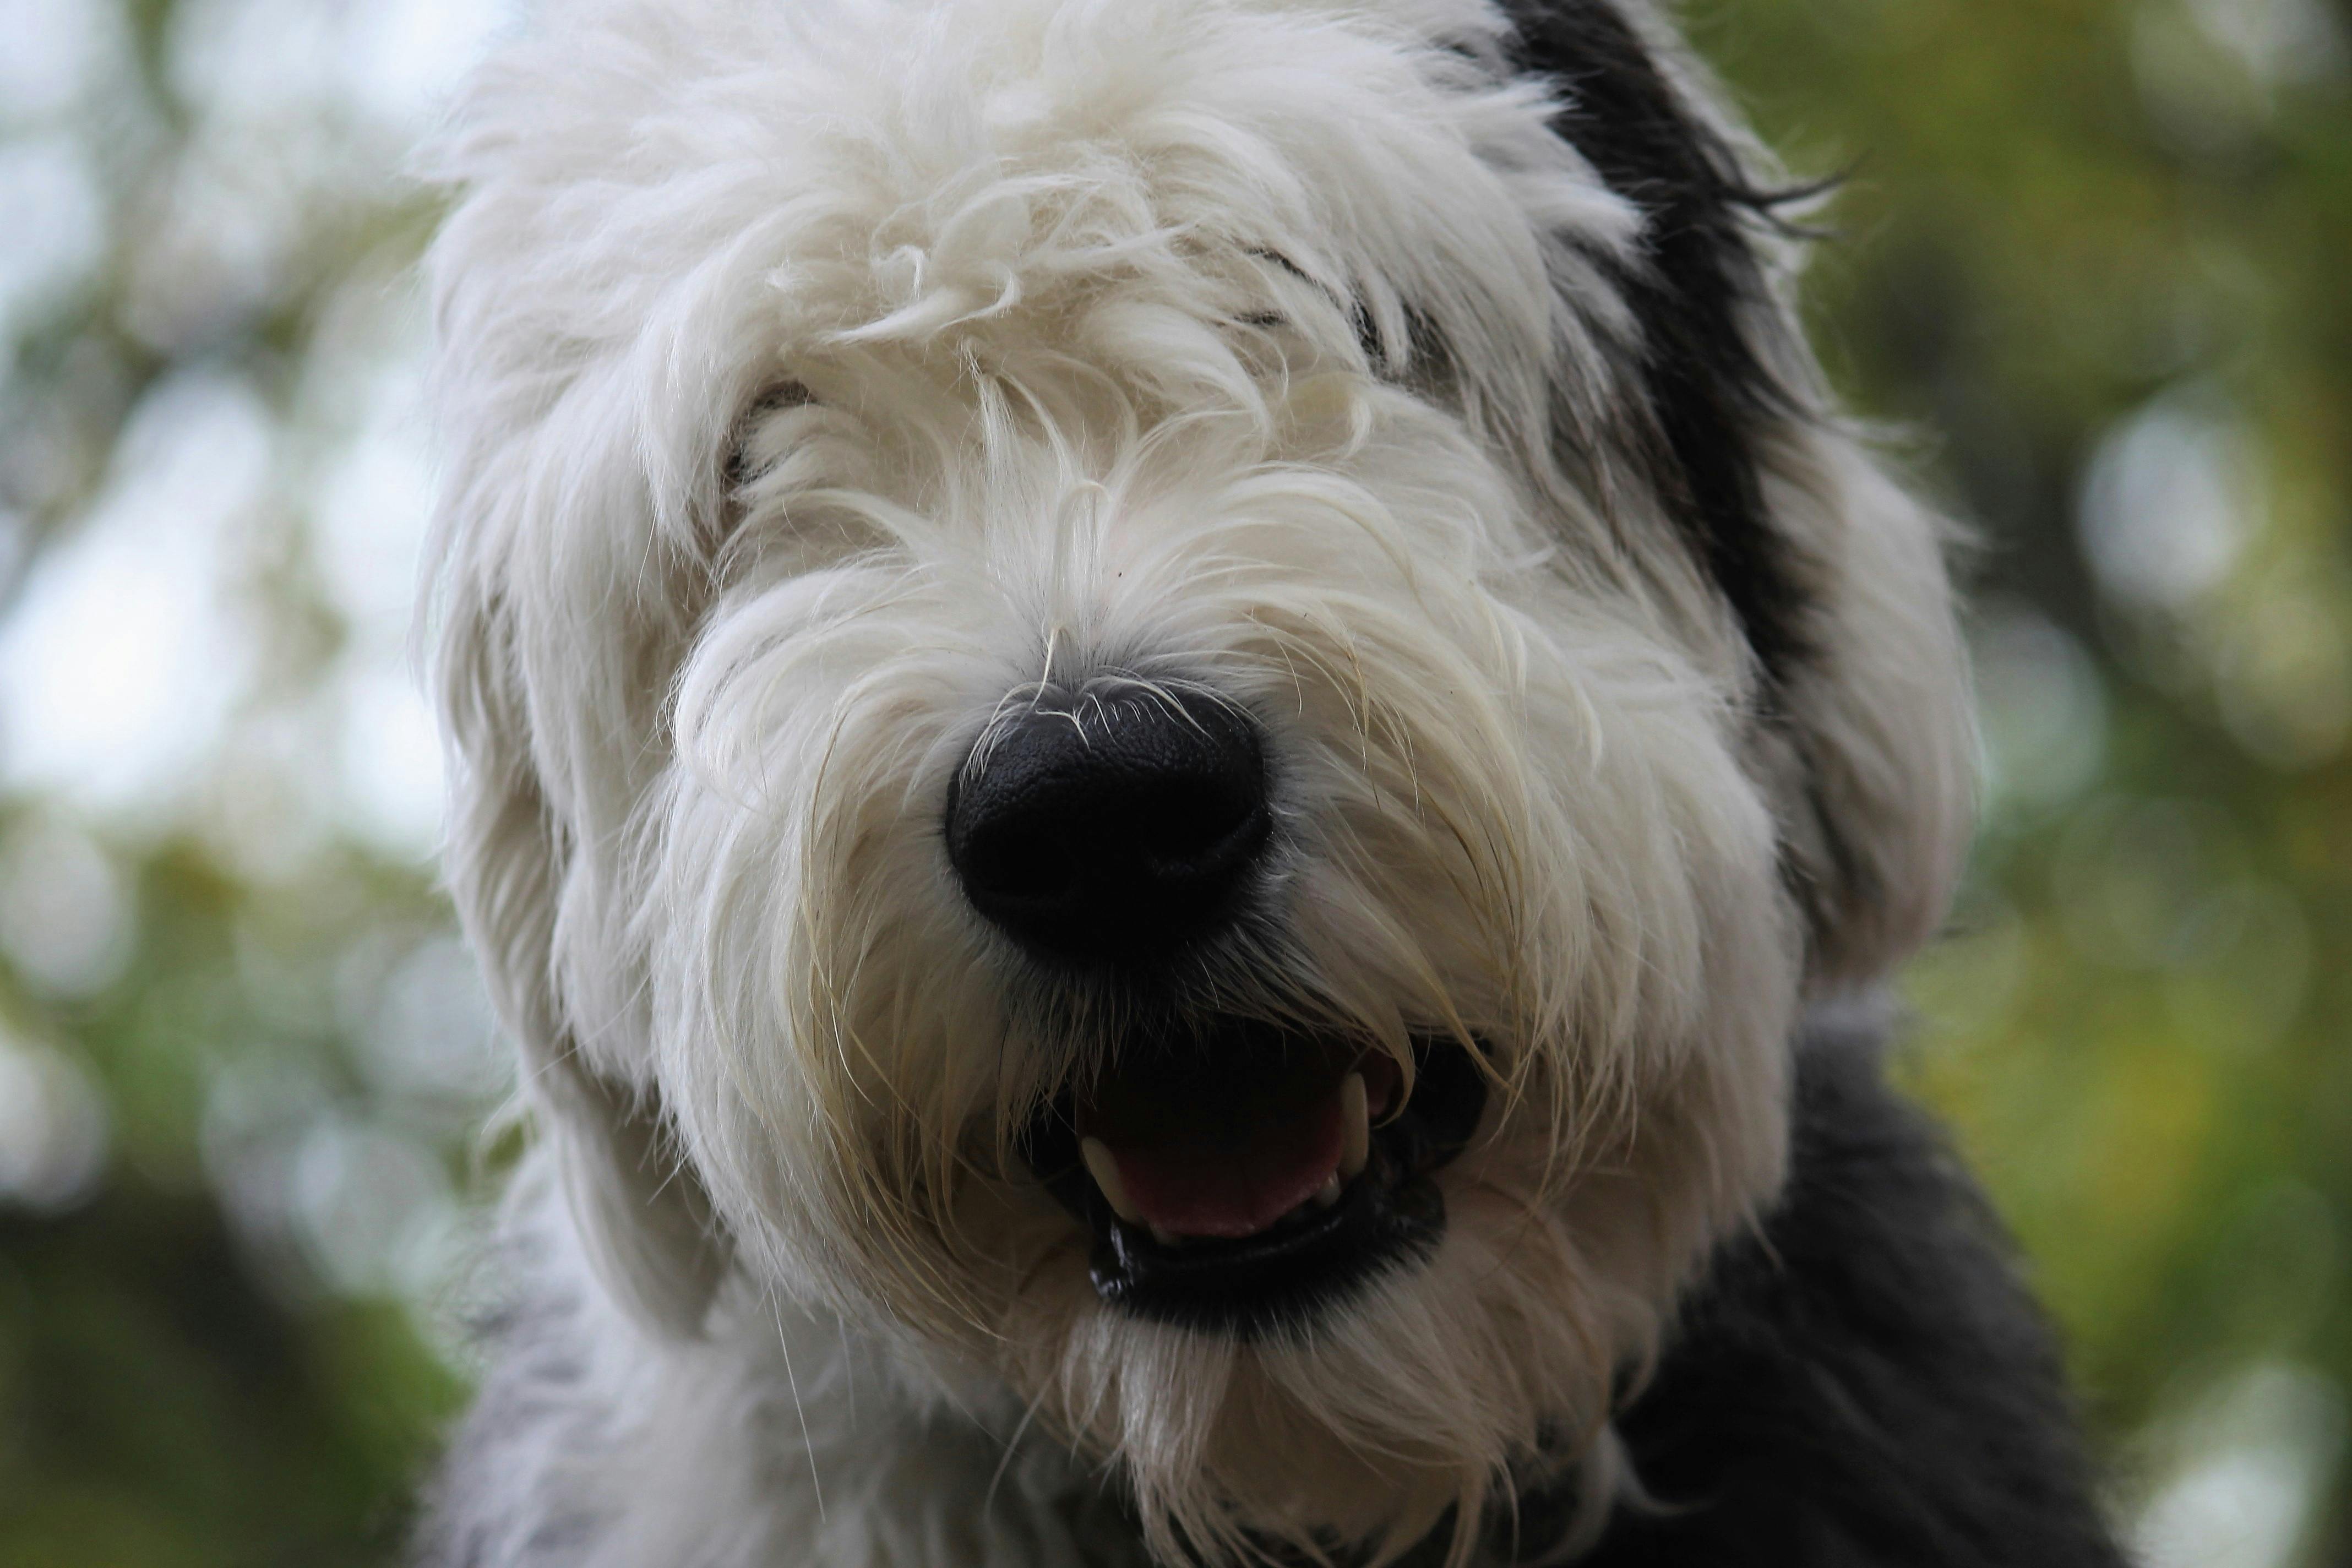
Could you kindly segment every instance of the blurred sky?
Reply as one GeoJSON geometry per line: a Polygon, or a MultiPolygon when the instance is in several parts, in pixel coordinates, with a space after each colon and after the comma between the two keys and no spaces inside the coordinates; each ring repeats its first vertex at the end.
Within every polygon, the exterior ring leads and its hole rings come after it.
{"type": "Polygon", "coordinates": [[[439,804],[435,745],[404,659],[415,563],[426,513],[426,465],[417,405],[424,334],[405,247],[339,280],[297,363],[269,369],[299,384],[278,408],[255,383],[256,369],[201,352],[247,327],[310,260],[321,229],[415,197],[399,188],[402,156],[499,25],[503,8],[484,0],[404,0],[341,6],[307,0],[220,0],[175,7],[163,45],[179,125],[154,124],[133,77],[135,38],[110,0],[0,0],[0,108],[11,133],[0,149],[0,209],[17,214],[0,258],[0,331],[14,335],[108,265],[123,268],[122,325],[145,348],[188,362],[141,391],[70,538],[35,563],[0,636],[1,779],[20,789],[66,795],[114,819],[162,824],[187,802],[190,776],[215,759],[264,669],[268,649],[245,601],[283,542],[256,520],[274,512],[308,518],[310,564],[350,633],[310,734],[296,821],[272,815],[267,833],[319,831],[311,813],[333,816],[398,854],[430,850],[439,804]],[[147,166],[163,139],[180,140],[168,171],[147,166]],[[142,184],[131,203],[110,198],[110,186],[142,184]]]}

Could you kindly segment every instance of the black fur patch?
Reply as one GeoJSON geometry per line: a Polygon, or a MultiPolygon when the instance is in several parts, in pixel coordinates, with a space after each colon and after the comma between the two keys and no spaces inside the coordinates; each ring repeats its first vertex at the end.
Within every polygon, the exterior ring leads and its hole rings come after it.
{"type": "MultiPolygon", "coordinates": [[[[1791,1182],[1760,1235],[1727,1247],[1693,1300],[1656,1377],[1617,1424],[1656,1512],[1622,1509],[1585,1568],[2121,1568],[2126,1562],[2102,1518],[2049,1331],[2019,1279],[2012,1250],[1981,1194],[1927,1120],[1888,1090],[1880,1073],[1881,1030],[1865,1024],[1815,1024],[1801,1043],[1791,1182]]],[[[1522,1542],[1539,1540],[1542,1509],[1523,1515],[1522,1542]]]]}
{"type": "Polygon", "coordinates": [[[1768,291],[1751,233],[1792,197],[1759,190],[1747,180],[1733,149],[1691,112],[1629,21],[1607,0],[1505,0],[1516,31],[1512,64],[1558,81],[1569,103],[1555,129],[1584,155],[1612,189],[1636,203],[1648,216],[1646,264],[1617,279],[1642,328],[1647,403],[1641,437],[1655,484],[1743,629],[1769,681],[1804,654],[1805,585],[1791,546],[1772,526],[1761,495],[1759,447],[1765,428],[1799,412],[1761,357],[1743,319],[1768,291]]]}

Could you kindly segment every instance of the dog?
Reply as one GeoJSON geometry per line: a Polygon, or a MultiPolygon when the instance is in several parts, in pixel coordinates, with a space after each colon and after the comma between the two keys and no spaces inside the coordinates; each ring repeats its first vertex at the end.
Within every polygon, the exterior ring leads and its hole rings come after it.
{"type": "Polygon", "coordinates": [[[455,780],[446,874],[520,1060],[535,1144],[510,1182],[483,1388],[429,1495],[419,1557],[439,1568],[1103,1568],[1129,1564],[2118,1564],[2048,1339],[1994,1222],[1931,1128],[1881,1083],[1886,978],[1940,923],[1971,825],[1972,721],[1941,524],[1832,404],[1792,310],[1803,204],[1647,0],[551,0],[466,87],[427,167],[454,195],[430,258],[444,472],[427,615],[455,780]]]}

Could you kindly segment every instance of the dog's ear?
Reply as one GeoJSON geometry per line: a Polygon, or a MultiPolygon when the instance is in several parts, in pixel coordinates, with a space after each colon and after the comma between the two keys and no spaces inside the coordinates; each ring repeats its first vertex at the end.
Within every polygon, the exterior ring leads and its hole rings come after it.
{"type": "Polygon", "coordinates": [[[1803,647],[1758,693],[1755,737],[1759,766],[1770,783],[1780,818],[1784,870],[1811,926],[1810,981],[1819,990],[1877,980],[1936,932],[1948,909],[1974,822],[1975,732],[1968,666],[1944,558],[1946,526],[1888,475],[1858,439],[1824,417],[1787,432],[1768,461],[1773,526],[1809,559],[1803,647]]]}
{"type": "MultiPolygon", "coordinates": [[[[681,352],[701,324],[666,315],[651,329],[610,290],[652,279],[611,269],[618,217],[579,207],[582,148],[631,122],[547,75],[554,56],[527,47],[478,74],[419,165],[452,199],[425,262],[436,344],[430,393],[440,470],[423,622],[450,767],[445,876],[503,1023],[520,1052],[521,1084],[587,1250],[611,1296],[652,1331],[693,1331],[731,1267],[730,1247],[658,1092],[645,909],[649,805],[668,765],[667,707],[677,661],[698,613],[724,456],[710,447],[750,375],[681,352]]],[[[708,342],[731,343],[751,363],[750,335],[710,328],[708,342]]]]}
{"type": "Polygon", "coordinates": [[[1547,78],[1563,104],[1554,129],[1645,221],[1633,258],[1606,263],[1638,339],[1610,358],[1641,367],[1618,401],[1621,426],[1604,431],[1559,420],[1567,464],[1589,473],[1629,461],[1646,475],[1662,517],[1745,643],[1750,666],[1751,750],[1781,818],[1785,872],[1811,922],[1812,984],[1842,985],[1877,977],[1929,935],[1942,918],[1972,819],[1973,727],[1938,520],[1896,485],[1833,410],[1790,300],[1797,244],[1768,158],[1710,107],[1720,96],[1643,0],[1507,0],[1514,68],[1547,78]]]}
{"type": "MultiPolygon", "coordinates": [[[[588,892],[578,850],[581,828],[551,795],[527,689],[526,657],[509,605],[461,559],[446,567],[436,604],[438,691],[454,770],[445,861],[448,884],[505,1026],[520,1047],[523,1096],[541,1119],[579,1234],[601,1278],[625,1310],[656,1332],[691,1335],[698,1329],[727,1266],[729,1249],[696,1174],[677,1162],[656,1091],[597,1063],[582,1048],[580,1016],[558,946],[567,910],[588,892]]],[[[444,534],[463,534],[445,517],[444,534]]]]}

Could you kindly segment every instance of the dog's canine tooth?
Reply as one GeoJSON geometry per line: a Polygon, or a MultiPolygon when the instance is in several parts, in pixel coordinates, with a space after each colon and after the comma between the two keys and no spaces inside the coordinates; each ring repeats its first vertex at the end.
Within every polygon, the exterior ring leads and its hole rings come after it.
{"type": "Polygon", "coordinates": [[[1342,1187],[1340,1176],[1335,1172],[1314,1195],[1311,1201],[1317,1209],[1327,1209],[1338,1204],[1342,1194],[1342,1187]]]}
{"type": "Polygon", "coordinates": [[[1368,1163],[1370,1132],[1368,1094],[1365,1080],[1360,1073],[1349,1073],[1341,1084],[1342,1148],[1338,1177],[1350,1181],[1361,1173],[1368,1163]]]}
{"type": "Polygon", "coordinates": [[[1108,1202],[1119,1218],[1130,1224],[1142,1223],[1142,1213],[1127,1193],[1115,1159],[1106,1144],[1097,1138],[1087,1137],[1081,1141],[1081,1154],[1087,1168],[1108,1202]]]}
{"type": "Polygon", "coordinates": [[[1149,1227],[1150,1233],[1156,1243],[1165,1247],[1174,1248],[1182,1247],[1185,1243],[1184,1237],[1155,1225],[1149,1227]]]}

